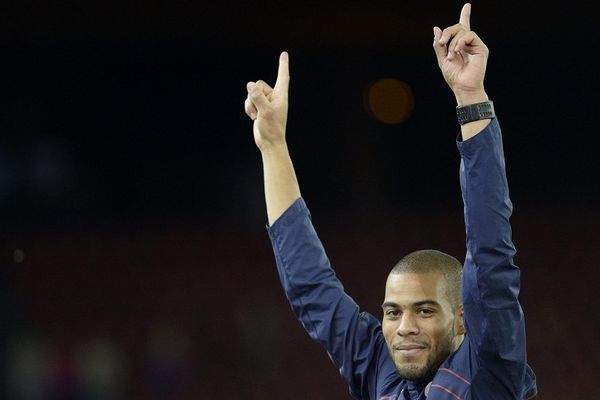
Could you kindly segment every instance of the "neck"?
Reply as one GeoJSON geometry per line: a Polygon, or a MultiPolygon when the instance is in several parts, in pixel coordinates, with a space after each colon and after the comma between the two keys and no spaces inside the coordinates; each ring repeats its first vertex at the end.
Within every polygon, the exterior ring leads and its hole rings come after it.
{"type": "Polygon", "coordinates": [[[458,336],[457,334],[453,340],[453,352],[457,350],[463,342],[465,337],[465,335],[463,334],[459,334],[458,336]]]}

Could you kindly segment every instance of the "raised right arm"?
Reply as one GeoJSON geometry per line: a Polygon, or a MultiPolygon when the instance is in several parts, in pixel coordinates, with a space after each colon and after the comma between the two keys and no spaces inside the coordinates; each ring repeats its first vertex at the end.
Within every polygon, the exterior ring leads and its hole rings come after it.
{"type": "Polygon", "coordinates": [[[263,163],[265,198],[269,225],[273,224],[300,196],[300,190],[285,138],[288,103],[289,71],[289,58],[287,52],[280,54],[277,80],[273,89],[263,81],[248,82],[247,86],[248,96],[245,103],[245,111],[253,121],[253,131],[255,142],[261,153],[263,163]]]}
{"type": "Polygon", "coordinates": [[[381,334],[379,320],[367,313],[361,313],[357,304],[347,294],[330,265],[329,260],[312,224],[309,212],[302,198],[285,138],[288,102],[289,64],[288,54],[284,52],[280,56],[277,82],[273,88],[261,81],[247,83],[248,95],[245,104],[246,113],[253,121],[254,139],[261,153],[263,163],[265,192],[270,236],[282,286],[295,314],[312,339],[323,345],[357,398],[376,398],[377,394],[386,389],[397,376],[381,334]],[[378,376],[385,377],[380,385],[377,381],[378,376]]]}

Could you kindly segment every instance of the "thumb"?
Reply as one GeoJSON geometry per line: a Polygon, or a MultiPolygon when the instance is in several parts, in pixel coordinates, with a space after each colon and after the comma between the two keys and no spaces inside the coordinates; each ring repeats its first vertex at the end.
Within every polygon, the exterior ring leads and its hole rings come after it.
{"type": "Polygon", "coordinates": [[[447,45],[441,44],[439,41],[442,35],[442,30],[437,26],[433,28],[434,35],[434,39],[433,46],[438,62],[439,65],[441,66],[443,60],[447,55],[447,45]]]}

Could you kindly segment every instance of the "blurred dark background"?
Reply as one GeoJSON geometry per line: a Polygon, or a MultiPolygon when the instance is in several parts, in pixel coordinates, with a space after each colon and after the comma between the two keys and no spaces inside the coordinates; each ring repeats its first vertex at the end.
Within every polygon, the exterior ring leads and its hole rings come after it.
{"type": "MultiPolygon", "coordinates": [[[[243,106],[247,80],[274,81],[279,51],[288,50],[292,62],[288,139],[305,199],[333,263],[346,288],[364,309],[378,315],[386,273],[402,255],[419,248],[436,248],[464,258],[464,232],[458,178],[454,100],[438,70],[431,46],[433,25],[446,26],[456,23],[462,2],[226,2],[58,2],[26,1],[0,6],[0,292],[3,399],[209,399],[226,397],[349,398],[344,384],[324,352],[308,338],[291,313],[279,285],[266,232],[260,159],[243,106]],[[385,120],[391,115],[404,115],[403,121],[385,120]]],[[[555,8],[543,3],[474,2],[472,25],[491,49],[485,86],[502,124],[514,212],[514,234],[523,281],[521,297],[527,318],[530,363],[538,375],[541,398],[600,398],[591,370],[600,363],[598,298],[600,206],[597,117],[598,107],[597,40],[591,8],[572,2],[555,8]]]]}

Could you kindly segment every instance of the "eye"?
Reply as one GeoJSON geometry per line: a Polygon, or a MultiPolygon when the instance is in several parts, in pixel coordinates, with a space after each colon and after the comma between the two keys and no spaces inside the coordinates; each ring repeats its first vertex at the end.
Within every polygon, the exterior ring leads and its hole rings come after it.
{"type": "Polygon", "coordinates": [[[434,314],[434,310],[429,308],[423,308],[418,310],[418,314],[423,317],[428,317],[433,315],[434,314]]]}
{"type": "Polygon", "coordinates": [[[402,313],[398,310],[391,309],[386,311],[385,312],[385,316],[389,319],[394,319],[398,318],[401,314],[402,313]]]}

